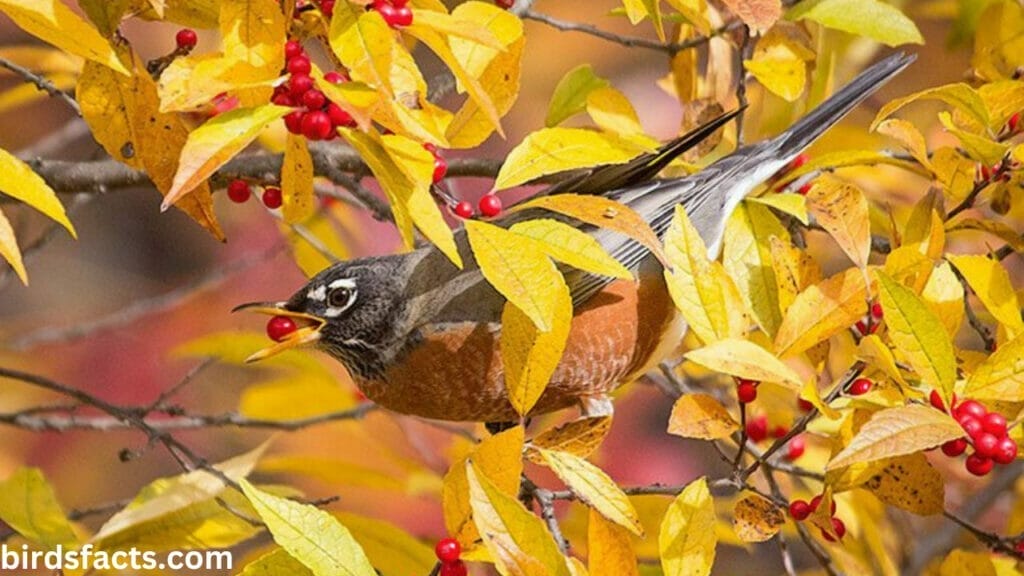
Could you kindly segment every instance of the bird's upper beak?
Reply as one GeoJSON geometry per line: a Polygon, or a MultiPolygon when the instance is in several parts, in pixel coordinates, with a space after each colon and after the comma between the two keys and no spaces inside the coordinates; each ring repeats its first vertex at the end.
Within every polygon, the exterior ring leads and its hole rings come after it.
{"type": "Polygon", "coordinates": [[[232,312],[242,311],[242,310],[274,316],[285,316],[295,319],[298,326],[297,330],[286,335],[281,341],[254,353],[246,359],[246,363],[255,362],[273,356],[292,348],[317,342],[321,336],[320,331],[326,323],[325,319],[311,314],[289,310],[285,306],[286,302],[252,302],[233,307],[232,312]]]}

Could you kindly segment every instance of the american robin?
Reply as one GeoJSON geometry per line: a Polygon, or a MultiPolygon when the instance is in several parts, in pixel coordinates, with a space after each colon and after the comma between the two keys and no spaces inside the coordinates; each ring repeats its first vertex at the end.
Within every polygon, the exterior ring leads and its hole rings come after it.
{"type": "MultiPolygon", "coordinates": [[[[378,404],[401,413],[452,421],[503,422],[520,418],[507,399],[499,343],[504,298],[490,286],[476,266],[463,230],[455,235],[465,267],[461,271],[433,246],[411,252],[342,262],[323,270],[285,302],[246,304],[237,308],[295,317],[306,325],[279,344],[253,355],[255,360],[299,344],[312,344],[344,364],[364,394],[378,404]]],[[[629,238],[570,219],[564,219],[595,237],[608,252],[635,273],[635,280],[612,279],[565,268],[575,310],[564,355],[530,416],[578,405],[589,415],[609,410],[608,394],[621,384],[639,377],[678,348],[686,329],[666,289],[662,265],[650,252],[629,238]]],[[[724,224],[742,198],[782,168],[848,112],[913,61],[913,56],[897,54],[875,64],[779,136],[739,149],[692,176],[665,180],[652,180],[669,161],[719,128],[736,113],[728,114],[629,164],[599,168],[541,193],[596,193],[621,202],[642,215],[660,237],[667,231],[675,206],[681,203],[714,257],[719,253],[724,224]]],[[[528,208],[493,221],[502,227],[547,213],[528,208]]]]}

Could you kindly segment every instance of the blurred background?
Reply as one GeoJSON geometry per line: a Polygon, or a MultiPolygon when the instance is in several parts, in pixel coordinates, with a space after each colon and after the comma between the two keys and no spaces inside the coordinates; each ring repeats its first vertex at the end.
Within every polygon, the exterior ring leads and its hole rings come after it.
{"type": "MultiPolygon", "coordinates": [[[[260,342],[264,320],[255,316],[229,314],[232,307],[246,301],[283,299],[305,282],[277,223],[257,200],[238,206],[217,193],[217,209],[229,241],[218,243],[178,211],[159,213],[160,195],[150,188],[63,197],[80,236],[76,242],[28,209],[4,204],[26,256],[31,284],[23,287],[6,267],[0,270],[0,364],[39,373],[121,404],[147,404],[203,362],[201,354],[180,353],[180,347],[198,339],[228,332],[249,332],[246,342],[260,342]]],[[[450,456],[465,447],[463,438],[419,421],[377,411],[364,421],[331,424],[277,436],[269,452],[286,473],[259,477],[302,487],[310,498],[340,496],[332,508],[388,520],[431,542],[445,532],[437,491],[450,456]],[[294,456],[321,463],[306,474],[294,474],[294,456]]],[[[647,132],[663,140],[680,132],[681,112],[677,100],[656,84],[667,73],[667,58],[659,52],[626,48],[583,34],[561,31],[528,20],[521,95],[504,122],[507,141],[495,137],[466,156],[500,158],[526,134],[542,126],[552,90],[564,73],[585,62],[630,98],[647,132]]],[[[141,435],[134,431],[36,433],[0,426],[0,479],[22,464],[41,467],[55,486],[65,509],[80,509],[129,498],[151,480],[181,471],[161,447],[148,447],[141,435]],[[138,453],[122,462],[125,448],[138,453]]],[[[711,447],[664,433],[671,402],[653,386],[640,382],[621,391],[612,431],[595,459],[621,485],[685,482],[721,464],[711,447]]],[[[327,406],[340,410],[361,401],[340,365],[319,358],[338,384],[330,390],[310,384],[308,403],[274,404],[288,383],[273,367],[244,368],[226,363],[207,367],[172,401],[198,414],[217,414],[242,408],[250,414],[303,415],[327,406]]],[[[907,2],[902,8],[916,21],[926,39],[916,64],[868,102],[817,147],[831,149],[874,143],[866,128],[877,109],[892,97],[962,79],[970,58],[970,44],[949,44],[956,2],[907,2]]],[[[50,149],[42,156],[69,160],[102,158],[103,152],[86,133],[68,125],[77,122],[64,105],[51,99],[37,98],[0,112],[0,147],[21,152],[60,130],[75,137],[68,145],[50,149]]],[[[389,253],[400,246],[393,229],[338,201],[324,210],[340,241],[339,257],[389,253]]],[[[607,15],[618,3],[539,0],[534,9],[559,19],[588,22],[622,34],[654,37],[649,22],[633,27],[623,18],[607,15]]],[[[180,433],[178,437],[211,462],[233,456],[271,437],[269,431],[218,428],[180,433]]],[[[123,31],[143,57],[155,57],[173,50],[175,28],[132,20],[123,31]]],[[[726,575],[778,572],[778,554],[771,543],[752,548],[765,562],[751,562],[745,552],[722,552],[715,570],[726,575]]],[[[747,139],[780,129],[779,101],[765,102],[759,88],[752,87],[747,139]]],[[[0,381],[0,412],[54,402],[53,398],[11,381],[0,381]]],[[[882,53],[875,44],[852,42],[837,65],[837,85],[882,53]]],[[[933,143],[943,140],[928,104],[907,112],[933,143]]],[[[483,179],[457,179],[450,183],[453,192],[474,202],[491,184],[483,179]]],[[[14,46],[34,41],[0,16],[0,46],[14,46]]],[[[898,205],[923,193],[927,183],[909,182],[888,200],[898,205]]],[[[584,515],[574,508],[566,522],[574,547],[583,550],[585,542],[571,526],[582,526],[584,515]]],[[[218,46],[211,32],[200,32],[199,52],[218,46]]],[[[0,90],[13,89],[20,83],[10,74],[0,75],[0,90]]],[[[829,257],[841,265],[839,252],[818,254],[827,273],[829,257]]],[[[656,548],[656,536],[648,536],[645,546],[656,548]]]]}

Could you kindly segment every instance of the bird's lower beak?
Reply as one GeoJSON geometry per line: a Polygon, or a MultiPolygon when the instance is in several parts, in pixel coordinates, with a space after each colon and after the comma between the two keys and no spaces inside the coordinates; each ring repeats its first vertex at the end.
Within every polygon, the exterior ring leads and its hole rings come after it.
{"type": "Polygon", "coordinates": [[[255,302],[240,305],[234,308],[231,312],[246,311],[275,316],[283,316],[295,319],[298,329],[285,335],[282,340],[249,356],[245,361],[251,363],[273,356],[290,349],[304,345],[315,343],[320,339],[320,331],[327,322],[323,319],[314,315],[289,310],[284,307],[285,302],[255,302]]]}

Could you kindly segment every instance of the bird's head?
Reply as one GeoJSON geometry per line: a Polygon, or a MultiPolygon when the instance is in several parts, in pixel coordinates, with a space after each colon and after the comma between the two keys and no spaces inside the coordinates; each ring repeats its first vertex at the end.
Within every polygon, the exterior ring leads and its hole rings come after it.
{"type": "Polygon", "coordinates": [[[297,346],[311,344],[340,360],[351,369],[357,369],[377,353],[388,341],[401,310],[401,294],[404,281],[399,260],[391,257],[375,257],[338,263],[321,272],[284,302],[255,302],[236,307],[233,311],[246,310],[277,316],[285,316],[293,319],[299,329],[286,335],[276,344],[257,352],[248,358],[249,362],[260,360],[297,346]]]}

